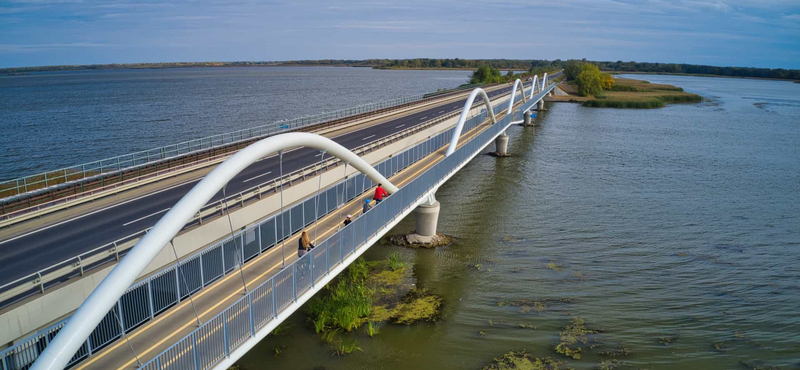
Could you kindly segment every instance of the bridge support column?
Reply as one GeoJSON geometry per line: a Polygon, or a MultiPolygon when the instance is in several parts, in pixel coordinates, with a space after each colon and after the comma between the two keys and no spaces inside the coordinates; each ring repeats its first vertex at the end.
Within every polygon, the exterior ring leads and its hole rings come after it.
{"type": "Polygon", "coordinates": [[[412,236],[416,239],[411,242],[426,243],[431,243],[437,230],[438,219],[440,208],[440,203],[434,200],[432,204],[425,203],[418,206],[414,211],[416,227],[415,234],[409,236],[410,240],[412,236]]]}
{"type": "Polygon", "coordinates": [[[533,126],[531,115],[530,111],[528,111],[523,114],[523,126],[533,126]]]}
{"type": "Polygon", "coordinates": [[[539,100],[537,110],[540,111],[544,111],[545,109],[544,104],[544,100],[542,99],[543,100],[539,100]]]}
{"type": "Polygon", "coordinates": [[[497,156],[506,156],[509,139],[508,135],[504,132],[502,134],[498,136],[495,140],[496,150],[496,152],[495,152],[497,156]]]}

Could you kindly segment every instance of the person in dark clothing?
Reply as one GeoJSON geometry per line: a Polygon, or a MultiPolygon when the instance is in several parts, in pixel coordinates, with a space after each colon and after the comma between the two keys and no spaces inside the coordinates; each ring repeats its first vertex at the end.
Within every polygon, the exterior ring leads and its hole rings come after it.
{"type": "Polygon", "coordinates": [[[388,195],[384,189],[382,188],[382,184],[378,184],[376,188],[375,193],[373,199],[377,202],[375,203],[380,203],[383,199],[384,197],[388,197],[388,195]]]}
{"type": "Polygon", "coordinates": [[[345,227],[346,226],[349,225],[351,222],[352,224],[352,215],[349,215],[349,213],[343,223],[345,227]]]}
{"type": "Polygon", "coordinates": [[[365,199],[365,202],[363,206],[363,214],[365,214],[372,208],[372,204],[370,204],[370,199],[365,199]]]}
{"type": "Polygon", "coordinates": [[[298,253],[298,257],[301,257],[307,253],[312,249],[315,247],[311,242],[307,232],[303,231],[300,238],[298,239],[299,243],[298,253]]]}

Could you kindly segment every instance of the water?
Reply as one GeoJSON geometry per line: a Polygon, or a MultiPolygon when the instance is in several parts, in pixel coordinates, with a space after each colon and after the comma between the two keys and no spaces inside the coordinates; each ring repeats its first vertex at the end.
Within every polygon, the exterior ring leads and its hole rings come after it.
{"type": "Polygon", "coordinates": [[[193,68],[150,70],[126,70],[37,73],[26,76],[0,77],[0,145],[4,157],[0,164],[0,180],[4,180],[212,135],[270,123],[278,120],[322,113],[364,104],[431,92],[441,88],[452,88],[467,82],[470,71],[408,71],[374,70],[369,68],[303,67],[254,67],[250,68],[193,68]]]}
{"type": "MultiPolygon", "coordinates": [[[[414,369],[478,369],[506,351],[525,349],[536,356],[566,360],[552,351],[564,326],[576,315],[585,319],[588,327],[603,330],[600,347],[567,364],[576,369],[595,369],[603,357],[597,353],[624,346],[631,354],[620,358],[633,368],[664,369],[742,369],[771,366],[789,370],[800,367],[800,153],[800,84],[773,81],[636,75],[641,78],[678,85],[712,100],[701,104],[672,105],[656,110],[589,109],[566,103],[552,105],[537,129],[510,128],[512,158],[477,157],[436,193],[442,207],[438,230],[456,237],[455,244],[435,250],[413,250],[377,245],[367,252],[366,259],[380,259],[393,250],[399,250],[413,265],[419,284],[444,297],[442,321],[408,326],[382,325],[380,334],[370,339],[361,329],[354,335],[363,351],[335,358],[298,311],[283,324],[286,334],[266,338],[239,362],[243,369],[414,369]],[[502,300],[568,298],[574,303],[553,305],[539,314],[497,304],[502,300]],[[660,344],[660,337],[674,338],[671,345],[660,344]],[[534,325],[536,330],[516,328],[517,324],[534,325]],[[558,272],[547,267],[550,262],[564,268],[558,272]],[[481,271],[468,266],[481,263],[481,271]]],[[[414,221],[406,219],[392,233],[410,232],[414,221]]]]}

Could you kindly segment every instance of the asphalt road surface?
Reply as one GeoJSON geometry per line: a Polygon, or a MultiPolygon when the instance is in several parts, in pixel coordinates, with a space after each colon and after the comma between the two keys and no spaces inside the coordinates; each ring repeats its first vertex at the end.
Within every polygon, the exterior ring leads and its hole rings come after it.
{"type": "MultiPolygon", "coordinates": [[[[82,215],[77,216],[0,242],[0,286],[7,283],[103,245],[140,232],[152,226],[201,179],[197,179],[188,182],[152,192],[133,199],[82,215]]],[[[462,109],[466,99],[430,108],[423,111],[342,135],[332,140],[347,148],[351,149],[383,138],[443,115],[462,109]]],[[[260,184],[271,182],[279,176],[279,159],[275,156],[255,163],[249,166],[228,183],[226,193],[232,195],[260,184]]],[[[319,161],[318,149],[302,148],[284,154],[283,172],[286,174],[319,161]]],[[[510,86],[488,94],[489,98],[509,92],[510,86]]],[[[209,203],[217,201],[223,197],[221,191],[209,203]]]]}

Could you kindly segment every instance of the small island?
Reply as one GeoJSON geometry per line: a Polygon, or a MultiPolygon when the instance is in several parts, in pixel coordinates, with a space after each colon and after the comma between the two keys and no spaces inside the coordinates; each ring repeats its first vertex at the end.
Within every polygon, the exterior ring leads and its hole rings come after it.
{"type": "Polygon", "coordinates": [[[702,101],[702,97],[696,94],[684,92],[682,88],[665,84],[653,84],[647,81],[641,80],[613,77],[609,74],[601,72],[596,65],[589,63],[578,63],[565,66],[564,73],[567,81],[558,85],[559,91],[548,100],[556,102],[573,102],[582,103],[582,106],[598,108],[621,108],[644,109],[660,108],[669,103],[694,103],[702,101]]]}

